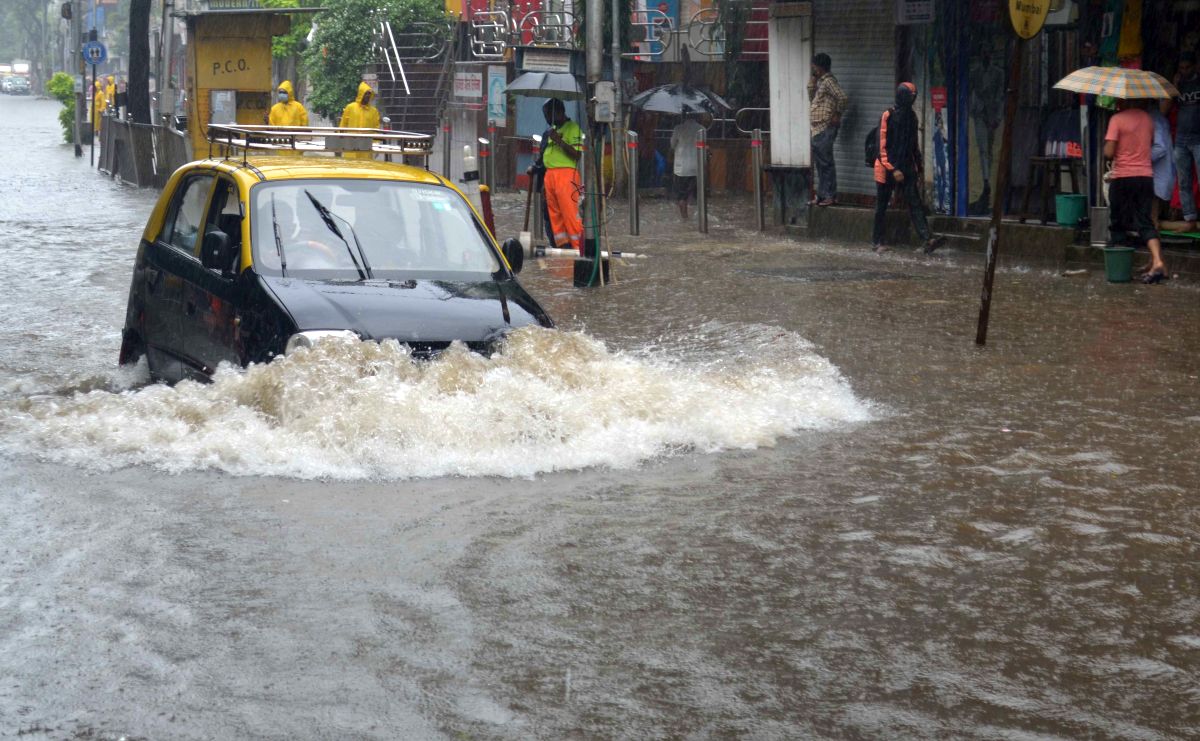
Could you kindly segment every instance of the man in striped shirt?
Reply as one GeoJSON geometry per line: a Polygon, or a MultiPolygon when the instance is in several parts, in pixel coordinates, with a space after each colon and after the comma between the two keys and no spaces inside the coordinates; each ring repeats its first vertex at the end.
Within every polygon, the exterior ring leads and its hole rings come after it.
{"type": "Polygon", "coordinates": [[[819,53],[812,58],[812,75],[808,83],[808,93],[810,101],[810,116],[812,159],[816,176],[816,188],[811,202],[819,206],[829,206],[835,202],[837,187],[833,149],[842,116],[848,106],[848,98],[831,72],[831,59],[827,54],[819,53]]]}

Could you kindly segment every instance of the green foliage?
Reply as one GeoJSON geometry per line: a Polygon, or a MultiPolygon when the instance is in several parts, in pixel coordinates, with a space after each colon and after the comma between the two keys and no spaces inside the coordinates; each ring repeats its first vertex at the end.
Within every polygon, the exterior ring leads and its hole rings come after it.
{"type": "Polygon", "coordinates": [[[49,95],[64,105],[73,104],[75,92],[74,91],[74,79],[70,74],[61,71],[55,73],[46,85],[46,90],[49,95]]]}
{"type": "Polygon", "coordinates": [[[75,107],[74,79],[69,73],[59,71],[55,73],[46,85],[46,92],[65,106],[58,114],[58,118],[63,131],[64,141],[71,143],[74,139],[75,107]]]}
{"type": "MultiPolygon", "coordinates": [[[[283,59],[298,55],[304,50],[307,36],[312,26],[312,20],[315,14],[309,13],[291,15],[291,30],[286,34],[272,37],[272,54],[274,58],[283,59]]],[[[300,0],[262,0],[262,6],[276,8],[292,8],[301,6],[300,0]]],[[[305,2],[305,6],[311,6],[312,2],[305,2]]]]}
{"type": "Polygon", "coordinates": [[[74,140],[75,112],[75,103],[73,98],[69,103],[65,104],[64,108],[59,111],[58,119],[63,132],[63,141],[71,144],[74,140]]]}
{"type": "Polygon", "coordinates": [[[313,42],[303,53],[304,69],[310,82],[308,101],[316,112],[336,121],[345,105],[353,101],[364,71],[376,63],[375,37],[381,13],[387,17],[397,33],[417,22],[446,22],[443,0],[326,0],[326,10],[317,17],[313,42]]]}

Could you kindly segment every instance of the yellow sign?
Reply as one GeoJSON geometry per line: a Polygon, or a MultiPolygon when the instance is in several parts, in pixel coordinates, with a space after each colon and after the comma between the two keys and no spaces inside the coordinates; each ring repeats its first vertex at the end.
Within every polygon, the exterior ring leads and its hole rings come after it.
{"type": "Polygon", "coordinates": [[[1009,0],[1010,17],[1015,31],[1022,39],[1031,39],[1040,32],[1044,24],[1050,8],[1051,0],[1009,0]]]}
{"type": "Polygon", "coordinates": [[[249,90],[271,89],[271,48],[269,35],[258,39],[223,38],[202,40],[196,53],[196,79],[198,88],[249,90]]]}

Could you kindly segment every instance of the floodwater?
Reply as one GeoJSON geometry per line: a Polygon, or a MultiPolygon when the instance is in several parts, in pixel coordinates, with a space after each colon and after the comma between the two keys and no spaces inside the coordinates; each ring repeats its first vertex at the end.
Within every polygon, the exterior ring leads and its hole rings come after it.
{"type": "MultiPolygon", "coordinates": [[[[650,255],[617,265],[616,286],[574,290],[566,260],[529,262],[521,279],[565,331],[520,333],[492,360],[457,352],[416,365],[396,345],[328,346],[246,371],[225,371],[213,385],[146,386],[145,369],[115,366],[134,247],[155,194],[112,183],[59,144],[54,102],[0,96],[0,101],[0,245],[7,269],[0,305],[0,734],[45,738],[989,738],[1184,738],[1200,736],[1200,290],[1191,285],[1107,285],[1100,271],[1069,277],[1007,265],[999,271],[988,348],[972,345],[982,257],[969,253],[872,255],[865,245],[820,245],[754,235],[744,199],[714,204],[711,234],[701,238],[661,200],[646,200],[640,240],[628,237],[618,208],[614,243],[650,255]]],[[[524,198],[507,194],[499,205],[502,235],[517,231],[524,198]]]]}

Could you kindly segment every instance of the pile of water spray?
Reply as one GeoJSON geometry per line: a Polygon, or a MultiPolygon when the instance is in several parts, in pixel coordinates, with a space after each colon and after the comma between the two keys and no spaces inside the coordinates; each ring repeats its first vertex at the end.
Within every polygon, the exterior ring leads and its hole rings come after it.
{"type": "Polygon", "coordinates": [[[433,361],[414,361],[404,344],[325,341],[269,363],[244,369],[221,367],[213,384],[153,385],[126,391],[93,390],[23,399],[3,427],[4,446],[12,452],[31,452],[47,459],[101,469],[143,464],[170,471],[213,469],[238,474],[340,479],[385,479],[463,475],[528,476],[542,472],[598,466],[629,467],[659,455],[766,446],[795,431],[827,428],[870,418],[866,405],[856,398],[836,368],[795,335],[771,327],[717,331],[711,327],[671,342],[690,351],[676,354],[659,347],[616,353],[586,334],[530,328],[514,331],[500,352],[485,358],[456,344],[433,361]]]}

